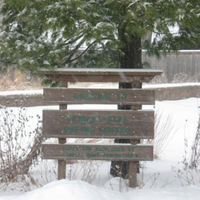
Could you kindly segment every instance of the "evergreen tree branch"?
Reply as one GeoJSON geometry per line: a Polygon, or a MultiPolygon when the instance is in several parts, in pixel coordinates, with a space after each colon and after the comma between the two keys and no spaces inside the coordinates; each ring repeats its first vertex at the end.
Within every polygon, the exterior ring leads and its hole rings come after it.
{"type": "Polygon", "coordinates": [[[84,36],[84,33],[82,33],[82,34],[73,39],[70,38],[69,40],[65,40],[64,43],[64,45],[69,45],[74,43],[84,36]]]}
{"type": "Polygon", "coordinates": [[[17,65],[19,63],[10,61],[0,60],[0,64],[1,63],[8,65],[17,65]]]}
{"type": "Polygon", "coordinates": [[[96,42],[97,41],[93,41],[89,46],[88,44],[88,47],[80,54],[75,58],[74,58],[70,60],[65,61],[64,64],[65,65],[69,63],[74,62],[76,60],[77,60],[87,52],[89,48],[91,48],[96,42]]]}

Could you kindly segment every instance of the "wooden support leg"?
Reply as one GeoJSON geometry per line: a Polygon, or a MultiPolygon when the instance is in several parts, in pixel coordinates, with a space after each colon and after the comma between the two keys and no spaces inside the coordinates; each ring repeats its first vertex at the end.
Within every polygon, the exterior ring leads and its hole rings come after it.
{"type": "MultiPolygon", "coordinates": [[[[136,162],[129,162],[129,170],[128,174],[129,182],[129,187],[133,188],[138,186],[137,183],[137,174],[139,170],[139,163],[138,161],[136,162]]],[[[132,88],[141,88],[142,86],[143,85],[139,82],[133,82],[132,84],[132,88]]],[[[140,140],[130,140],[130,142],[132,145],[136,145],[136,144],[140,143],[140,140]]],[[[141,106],[133,106],[135,105],[131,106],[131,110],[136,110],[141,109],[141,106]]]]}
{"type": "Polygon", "coordinates": [[[128,172],[129,186],[130,188],[134,188],[137,187],[137,174],[138,162],[129,162],[129,174],[128,172]]]}
{"type": "MultiPolygon", "coordinates": [[[[129,187],[134,188],[138,186],[137,183],[137,175],[138,171],[139,163],[138,161],[131,161],[133,162],[129,162],[129,170],[128,175],[129,183],[129,187]]],[[[139,140],[130,140],[130,143],[133,145],[137,144],[141,141],[139,140]]]]}
{"type": "MultiPolygon", "coordinates": [[[[64,160],[58,160],[58,180],[65,179],[66,177],[66,161],[64,160]]],[[[66,139],[64,138],[59,138],[59,144],[65,144],[66,143],[66,139]]]]}
{"type": "Polygon", "coordinates": [[[58,180],[65,179],[66,177],[66,162],[63,160],[58,160],[58,180]]]}
{"type": "MultiPolygon", "coordinates": [[[[66,161],[64,160],[58,160],[58,180],[65,179],[66,177],[66,161]]],[[[64,110],[67,109],[67,104],[60,104],[59,107],[60,110],[64,110]]],[[[67,140],[65,139],[67,138],[59,138],[58,141],[59,139],[59,144],[65,144],[67,140]]],[[[62,85],[59,86],[66,87],[67,89],[68,83],[64,83],[66,82],[60,84],[62,85]]]]}

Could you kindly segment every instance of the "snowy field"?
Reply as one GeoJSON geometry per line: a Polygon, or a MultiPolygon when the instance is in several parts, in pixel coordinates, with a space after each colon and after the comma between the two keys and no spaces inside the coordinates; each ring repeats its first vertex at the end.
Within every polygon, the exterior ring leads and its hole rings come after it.
{"type": "MultiPolygon", "coordinates": [[[[128,182],[119,178],[114,178],[109,175],[110,162],[97,161],[79,162],[67,165],[67,180],[56,181],[57,171],[57,162],[49,160],[41,160],[33,166],[30,171],[31,178],[27,178],[19,179],[17,183],[4,184],[0,184],[0,200],[36,200],[40,199],[45,200],[65,199],[76,200],[145,200],[149,199],[160,200],[200,200],[200,175],[194,170],[183,170],[186,166],[184,163],[190,162],[191,147],[194,141],[199,118],[199,113],[200,99],[196,98],[174,101],[157,101],[154,108],[156,121],[155,126],[155,139],[154,144],[155,148],[154,152],[157,158],[152,162],[142,162],[140,172],[138,175],[138,187],[134,189],[127,188],[128,182]]],[[[29,122],[28,129],[34,128],[37,124],[36,114],[41,116],[43,107],[33,107],[26,110],[27,115],[31,115],[34,117],[29,122]]],[[[106,107],[94,105],[89,109],[101,109],[106,107]]],[[[80,107],[70,107],[70,109],[84,109],[84,106],[80,107]]],[[[12,108],[14,112],[18,112],[20,108],[12,108]]],[[[116,110],[116,105],[111,107],[116,110]]],[[[52,107],[56,109],[57,107],[52,107]]]]}

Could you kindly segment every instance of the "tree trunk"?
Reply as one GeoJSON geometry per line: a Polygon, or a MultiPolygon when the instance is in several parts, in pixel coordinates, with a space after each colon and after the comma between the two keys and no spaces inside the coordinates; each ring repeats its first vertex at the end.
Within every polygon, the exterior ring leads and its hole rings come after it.
{"type": "Polygon", "coordinates": [[[123,55],[119,56],[119,62],[120,68],[142,68],[142,57],[141,42],[141,38],[133,35],[130,39],[131,39],[131,41],[127,41],[123,36],[121,40],[124,45],[124,46],[121,50],[123,53],[123,55]]]}
{"type": "MultiPolygon", "coordinates": [[[[123,31],[123,34],[119,34],[121,35],[121,40],[124,45],[122,49],[120,50],[124,53],[123,54],[119,56],[119,62],[120,68],[132,68],[130,69],[137,68],[142,68],[142,60],[141,55],[142,57],[141,44],[141,38],[134,35],[133,34],[130,41],[129,41],[125,39],[125,35],[123,31]]],[[[129,162],[117,161],[112,161],[111,164],[110,174],[116,177],[118,176],[123,178],[127,178],[128,174],[129,164],[129,162]]],[[[119,83],[119,88],[132,88],[132,83],[119,83]]],[[[118,109],[125,110],[129,110],[131,109],[131,105],[120,105],[119,104],[118,109]]],[[[130,140],[126,139],[117,139],[113,142],[118,143],[130,143],[130,140]]]]}

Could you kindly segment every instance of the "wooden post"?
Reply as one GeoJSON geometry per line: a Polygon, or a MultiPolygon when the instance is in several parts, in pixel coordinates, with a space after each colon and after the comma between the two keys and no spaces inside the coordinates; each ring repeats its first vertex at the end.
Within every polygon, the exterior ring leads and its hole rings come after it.
{"type": "MultiPolygon", "coordinates": [[[[58,180],[65,179],[66,177],[66,161],[64,160],[58,160],[58,180]]],[[[58,138],[59,145],[60,144],[65,144],[67,140],[65,139],[67,138],[58,138]]],[[[67,109],[67,104],[60,104],[59,107],[60,110],[64,110],[67,109]]],[[[68,83],[66,82],[61,82],[60,85],[62,87],[66,87],[66,88],[68,87],[68,83]]]]}
{"type": "MultiPolygon", "coordinates": [[[[137,174],[139,166],[139,162],[135,161],[137,162],[132,161],[134,162],[129,162],[128,179],[129,177],[129,187],[133,188],[138,186],[137,183],[137,174]]],[[[133,82],[132,84],[132,88],[142,88],[142,83],[140,82],[133,82]]],[[[141,109],[141,105],[137,106],[132,105],[131,108],[131,110],[136,110],[141,109]]],[[[140,143],[140,140],[130,140],[130,142],[132,145],[136,145],[136,144],[140,143]]]]}
{"type": "MultiPolygon", "coordinates": [[[[138,186],[137,183],[137,175],[139,164],[139,162],[137,161],[133,161],[129,162],[128,178],[129,180],[129,187],[134,188],[138,186]]],[[[131,140],[130,142],[132,145],[137,144],[138,144],[138,140],[131,140]]]]}
{"type": "MultiPolygon", "coordinates": [[[[58,160],[58,180],[65,179],[66,177],[66,164],[65,160],[58,160]]],[[[66,143],[66,139],[62,138],[59,138],[59,144],[65,144],[66,143]]]]}

